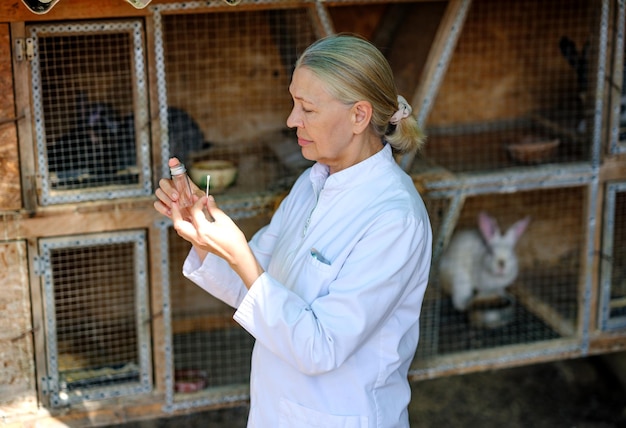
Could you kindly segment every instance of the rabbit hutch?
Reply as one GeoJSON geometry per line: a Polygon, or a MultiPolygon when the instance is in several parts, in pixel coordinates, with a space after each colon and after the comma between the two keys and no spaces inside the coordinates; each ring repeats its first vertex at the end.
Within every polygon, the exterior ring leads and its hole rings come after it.
{"type": "Polygon", "coordinates": [[[168,157],[179,156],[190,170],[228,165],[236,174],[220,184],[221,169],[210,169],[212,190],[219,204],[249,236],[269,221],[270,216],[297,176],[309,166],[285,123],[293,102],[287,89],[295,59],[313,40],[331,33],[355,32],[374,42],[390,61],[400,93],[409,100],[428,137],[423,152],[398,155],[397,161],[411,175],[428,208],[434,234],[432,275],[421,313],[421,339],[410,374],[411,380],[626,350],[626,70],[624,66],[626,14],[623,0],[453,0],[445,1],[309,0],[109,1],[61,0],[55,3],[15,0],[0,3],[0,140],[2,175],[0,182],[2,305],[0,415],[3,421],[31,426],[38,421],[59,421],[74,426],[106,425],[236,405],[247,401],[252,338],[232,320],[233,310],[185,279],[181,271],[189,246],[152,207],[159,178],[169,176],[168,157]],[[489,263],[501,233],[506,253],[496,264],[512,272],[489,298],[489,263]],[[479,251],[453,251],[464,231],[479,251]],[[462,291],[455,282],[466,276],[484,281],[462,291]]]}

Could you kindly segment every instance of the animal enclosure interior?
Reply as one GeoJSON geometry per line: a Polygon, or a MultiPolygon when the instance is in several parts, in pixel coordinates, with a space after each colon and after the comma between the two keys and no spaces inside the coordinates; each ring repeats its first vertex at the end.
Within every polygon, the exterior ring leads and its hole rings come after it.
{"type": "MultiPolygon", "coordinates": [[[[571,338],[575,336],[578,317],[585,231],[584,208],[587,192],[586,187],[569,187],[525,191],[507,194],[491,194],[468,197],[465,201],[456,226],[457,231],[478,229],[479,212],[487,212],[496,220],[503,235],[519,220],[530,218],[527,228],[517,242],[516,253],[503,257],[502,264],[519,264],[519,274],[505,290],[514,301],[509,309],[493,312],[494,319],[477,318],[481,313],[481,306],[459,309],[453,306],[452,295],[440,286],[441,269],[433,271],[431,285],[428,291],[422,314],[423,331],[416,361],[417,366],[428,357],[512,345],[529,344],[561,338],[571,338]]],[[[453,273],[462,272],[462,259],[454,257],[453,273]]],[[[490,269],[478,260],[473,267],[478,270],[490,269]]],[[[431,217],[437,225],[437,209],[431,205],[431,217]]]]}
{"type": "Polygon", "coordinates": [[[143,232],[102,235],[43,239],[40,244],[42,252],[41,266],[44,276],[47,337],[48,383],[52,405],[63,406],[88,399],[112,397],[131,392],[145,392],[150,384],[150,337],[147,325],[147,288],[145,239],[143,232]]]}
{"type": "Polygon", "coordinates": [[[172,309],[172,335],[174,390],[175,394],[186,394],[186,398],[193,397],[190,394],[211,390],[220,390],[223,394],[231,396],[245,396],[249,379],[249,366],[253,340],[249,335],[232,320],[234,310],[210,295],[182,276],[180,268],[190,248],[188,244],[177,236],[173,228],[169,228],[170,270],[170,293],[172,309]]]}
{"type": "Polygon", "coordinates": [[[355,32],[371,40],[389,59],[400,93],[409,100],[428,137],[422,153],[397,156],[425,200],[434,233],[432,272],[422,310],[420,343],[409,375],[414,379],[528,362],[585,352],[596,329],[618,335],[626,325],[626,182],[624,128],[624,3],[605,0],[478,0],[371,2],[242,1],[236,8],[213,2],[154,1],[141,15],[101,19],[34,20],[23,25],[34,49],[27,78],[32,116],[32,139],[19,140],[20,156],[32,155],[32,174],[0,195],[5,207],[32,196],[34,208],[6,229],[6,241],[19,240],[31,284],[34,317],[45,328],[34,332],[35,349],[46,355],[36,360],[38,398],[49,408],[61,410],[84,402],[133,396],[159,401],[159,412],[187,411],[191,408],[223,406],[247,399],[251,350],[255,340],[232,319],[234,310],[183,277],[182,266],[190,247],[151,205],[159,177],[169,176],[168,159],[176,155],[204,191],[207,173],[218,203],[239,225],[249,238],[266,223],[299,174],[313,163],[303,158],[293,132],[285,124],[293,103],[288,89],[295,60],[310,43],[329,32],[355,32]],[[220,183],[222,170],[200,165],[226,161],[233,181],[220,183]],[[33,195],[24,187],[33,179],[33,195]]]}
{"type": "Polygon", "coordinates": [[[597,3],[587,1],[563,2],[525,1],[511,4],[495,1],[473,2],[427,122],[428,142],[424,150],[424,157],[449,171],[458,172],[495,171],[522,165],[529,166],[548,162],[559,163],[589,160],[592,140],[596,64],[600,10],[597,3]]]}
{"type": "Polygon", "coordinates": [[[139,22],[114,22],[98,24],[79,24],[35,26],[31,28],[37,52],[32,70],[33,94],[35,105],[37,148],[41,181],[40,204],[45,204],[102,199],[112,194],[119,196],[149,194],[150,164],[147,117],[146,79],[143,64],[143,29],[139,22]]]}

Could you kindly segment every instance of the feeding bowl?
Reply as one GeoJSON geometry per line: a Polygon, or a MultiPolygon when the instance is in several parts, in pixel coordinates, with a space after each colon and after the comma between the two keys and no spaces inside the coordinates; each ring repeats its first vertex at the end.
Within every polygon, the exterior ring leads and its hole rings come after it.
{"type": "Polygon", "coordinates": [[[545,139],[530,136],[523,139],[520,142],[506,145],[506,149],[512,159],[517,162],[524,164],[537,164],[546,162],[550,160],[556,155],[560,141],[559,139],[545,139]]]}
{"type": "Polygon", "coordinates": [[[208,375],[204,370],[192,369],[175,370],[175,391],[181,393],[190,393],[197,392],[204,389],[208,386],[208,375]]]}
{"type": "Polygon", "coordinates": [[[217,193],[221,192],[234,183],[236,179],[238,170],[234,163],[226,160],[207,160],[194,162],[189,169],[189,175],[192,181],[201,189],[206,189],[207,174],[210,176],[209,185],[209,189],[210,193],[217,193]]]}
{"type": "Polygon", "coordinates": [[[510,323],[514,319],[515,299],[509,294],[502,296],[495,296],[475,299],[468,308],[468,317],[471,327],[491,329],[502,327],[510,323]]]}

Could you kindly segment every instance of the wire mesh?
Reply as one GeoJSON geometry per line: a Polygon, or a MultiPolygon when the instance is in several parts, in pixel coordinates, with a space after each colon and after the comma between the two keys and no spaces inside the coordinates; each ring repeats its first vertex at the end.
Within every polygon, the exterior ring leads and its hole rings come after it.
{"type": "Polygon", "coordinates": [[[129,33],[109,33],[105,34],[82,34],[41,37],[38,44],[42,85],[43,111],[46,119],[47,157],[51,186],[57,190],[93,187],[114,184],[138,184],[137,161],[133,115],[133,94],[132,39],[129,33]]]}
{"type": "Polygon", "coordinates": [[[204,160],[225,160],[233,162],[238,168],[237,183],[227,191],[232,193],[253,192],[286,188],[300,171],[310,164],[302,158],[293,133],[287,130],[285,122],[291,108],[291,98],[287,90],[296,57],[315,39],[307,8],[296,9],[186,14],[163,15],[164,60],[167,86],[167,101],[169,108],[175,107],[183,111],[197,124],[199,131],[197,142],[182,146],[175,141],[170,141],[170,154],[194,162],[204,160]],[[201,148],[200,139],[206,144],[201,148]]]}
{"type": "Polygon", "coordinates": [[[174,391],[179,394],[189,394],[224,388],[223,395],[228,396],[228,388],[239,388],[243,385],[247,389],[249,375],[253,338],[232,319],[234,310],[182,276],[181,267],[186,256],[190,249],[190,245],[179,237],[171,226],[168,230],[170,258],[170,287],[172,314],[172,338],[174,370],[174,391]]]}
{"type": "MultiPolygon", "coordinates": [[[[443,355],[574,337],[578,320],[579,290],[583,275],[583,256],[587,223],[584,217],[587,187],[567,187],[535,190],[503,194],[476,195],[466,198],[450,241],[442,257],[451,257],[453,263],[444,267],[440,260],[435,262],[421,317],[423,329],[416,360],[417,366],[424,365],[431,358],[443,355]],[[502,265],[519,265],[518,273],[508,285],[498,288],[497,301],[492,303],[494,296],[478,301],[479,294],[475,282],[470,304],[464,308],[458,308],[452,303],[456,292],[454,287],[448,288],[442,286],[442,276],[451,271],[457,278],[478,280],[484,272],[493,272],[482,257],[498,251],[484,232],[479,232],[478,216],[480,212],[487,212],[497,223],[503,236],[519,220],[530,216],[530,223],[514,246],[513,257],[503,257],[502,265]],[[459,236],[460,231],[471,230],[478,232],[472,241],[475,245],[473,252],[482,255],[474,260],[469,251],[455,256],[446,255],[446,251],[459,236]],[[465,262],[471,258],[474,262],[469,268],[465,262]],[[506,295],[506,306],[498,299],[506,295]],[[432,325],[434,330],[423,327],[432,325]]],[[[438,213],[433,211],[432,216],[437,224],[438,213]]]]}
{"type": "Polygon", "coordinates": [[[557,1],[526,0],[511,3],[494,0],[478,0],[472,4],[426,126],[429,139],[424,151],[424,156],[451,171],[489,171],[513,166],[589,160],[591,151],[596,67],[600,3],[585,0],[557,1]]]}
{"type": "Polygon", "coordinates": [[[143,24],[139,21],[99,21],[92,22],[53,24],[35,24],[29,28],[34,48],[31,71],[35,136],[37,145],[39,181],[39,201],[41,205],[135,196],[144,196],[151,193],[150,149],[150,133],[147,106],[147,83],[143,53],[143,24]]]}
{"type": "Polygon", "coordinates": [[[56,336],[58,371],[62,390],[71,391],[118,384],[122,382],[139,381],[140,374],[139,341],[137,330],[137,305],[134,286],[136,282],[134,243],[119,243],[106,245],[60,248],[51,251],[50,260],[54,285],[54,308],[56,316],[56,336]]]}

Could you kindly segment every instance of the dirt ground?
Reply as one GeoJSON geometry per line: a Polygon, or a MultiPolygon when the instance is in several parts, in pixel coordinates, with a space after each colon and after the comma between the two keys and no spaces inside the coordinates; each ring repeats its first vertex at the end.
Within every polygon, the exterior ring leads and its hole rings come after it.
{"type": "MultiPolygon", "coordinates": [[[[500,370],[437,378],[413,383],[413,394],[410,409],[411,427],[428,428],[455,428],[459,427],[482,428],[626,428],[626,388],[600,357],[590,357],[585,359],[568,360],[500,370]]],[[[125,424],[122,428],[172,428],[177,427],[244,428],[248,409],[243,407],[193,414],[171,418],[125,424]]]]}

